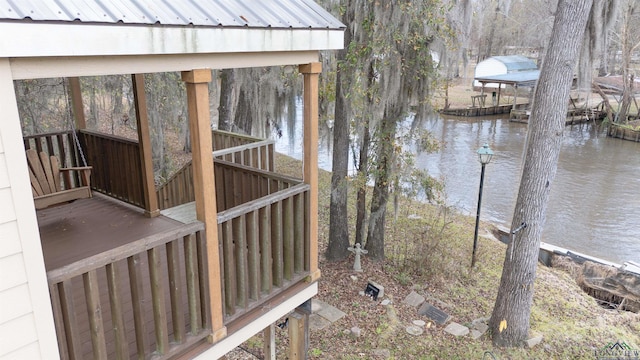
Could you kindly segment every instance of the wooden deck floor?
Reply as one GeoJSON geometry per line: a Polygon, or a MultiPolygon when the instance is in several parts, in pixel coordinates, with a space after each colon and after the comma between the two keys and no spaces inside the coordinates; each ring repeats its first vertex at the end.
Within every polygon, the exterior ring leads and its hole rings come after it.
{"type": "MultiPolygon", "coordinates": [[[[164,216],[149,219],[139,209],[102,195],[94,193],[94,198],[78,200],[72,203],[37,211],[46,269],[50,271],[100,253],[174,228],[183,224],[164,216]]],[[[78,329],[78,336],[76,340],[81,346],[80,357],[86,359],[94,358],[87,310],[86,290],[81,277],[77,277],[72,280],[73,301],[78,329]]],[[[152,292],[149,280],[149,258],[144,251],[140,256],[141,294],[142,319],[147,329],[144,348],[153,352],[156,341],[154,335],[154,320],[152,292]]],[[[138,358],[132,299],[126,261],[119,261],[116,265],[120,277],[122,305],[124,312],[124,327],[128,344],[128,351],[131,358],[138,358]]],[[[103,268],[96,273],[99,286],[99,298],[109,358],[115,358],[115,336],[106,273],[103,268]]],[[[163,245],[160,249],[160,259],[162,271],[162,283],[167,315],[167,328],[170,341],[174,341],[171,298],[170,300],[166,250],[163,245]]],[[[186,320],[184,326],[188,329],[190,324],[187,299],[184,293],[178,302],[182,304],[178,309],[186,320]]],[[[187,344],[195,344],[206,336],[209,330],[196,334],[188,334],[187,344]]],[[[179,263],[179,275],[186,279],[184,262],[179,263]]],[[[179,258],[184,260],[184,249],[180,240],[179,258]]],[[[66,346],[61,354],[64,359],[69,357],[66,346]]]]}
{"type": "Polygon", "coordinates": [[[164,216],[152,218],[145,217],[142,211],[126,204],[94,192],[94,197],[89,199],[81,199],[74,202],[37,211],[37,216],[44,256],[46,270],[49,271],[82,259],[131,242],[169,229],[181,223],[164,216]]]}

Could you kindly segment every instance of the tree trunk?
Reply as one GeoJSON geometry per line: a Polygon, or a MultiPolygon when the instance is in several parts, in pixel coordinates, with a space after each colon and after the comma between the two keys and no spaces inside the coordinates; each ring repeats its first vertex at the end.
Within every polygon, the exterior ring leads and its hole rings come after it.
{"type": "Polygon", "coordinates": [[[608,63],[609,58],[608,54],[609,50],[609,35],[608,33],[603,35],[602,40],[602,49],[600,59],[600,63],[598,72],[598,76],[603,77],[601,76],[605,76],[610,73],[609,72],[609,68],[608,63]]]}
{"type": "Polygon", "coordinates": [[[97,83],[97,79],[93,78],[92,84],[91,84],[89,92],[90,96],[89,101],[89,115],[87,123],[87,127],[94,130],[98,123],[98,114],[97,95],[96,91],[97,83]]]}
{"type": "MultiPolygon", "coordinates": [[[[348,27],[344,34],[344,49],[339,51],[337,57],[338,65],[336,79],[336,88],[335,113],[333,136],[332,173],[331,185],[329,242],[325,255],[328,261],[337,261],[346,258],[349,254],[347,249],[349,245],[348,219],[347,208],[348,180],[349,132],[349,107],[345,92],[350,88],[347,83],[348,73],[344,70],[347,66],[345,62],[352,36],[351,31],[348,27]]],[[[352,1],[347,1],[347,10],[342,17],[345,24],[351,23],[353,18],[352,1]]]]}
{"type": "Polygon", "coordinates": [[[246,134],[251,134],[252,125],[254,120],[253,119],[252,105],[250,101],[247,96],[247,93],[244,88],[241,88],[239,92],[238,99],[238,103],[234,121],[234,127],[242,131],[246,134]]]}
{"type": "Polygon", "coordinates": [[[233,91],[235,84],[235,74],[234,69],[225,69],[220,71],[221,84],[220,95],[219,114],[218,129],[226,131],[230,131],[231,129],[233,102],[233,91]]]}
{"type": "Polygon", "coordinates": [[[629,1],[628,6],[624,14],[622,22],[621,40],[622,42],[622,64],[621,69],[623,85],[622,98],[618,115],[618,122],[623,123],[628,123],[628,115],[632,99],[634,75],[631,69],[631,59],[633,51],[638,47],[632,39],[633,27],[634,29],[633,20],[634,14],[637,4],[633,1],[629,1]]]}
{"type": "Polygon", "coordinates": [[[145,74],[145,91],[147,95],[147,102],[149,122],[150,132],[150,137],[152,148],[152,161],[155,175],[162,177],[167,177],[167,168],[165,162],[164,130],[160,106],[161,106],[160,94],[163,86],[165,86],[161,81],[160,74],[145,74]]]}
{"type": "Polygon", "coordinates": [[[358,187],[356,203],[357,212],[356,217],[356,236],[355,243],[363,244],[365,242],[363,238],[366,230],[366,201],[368,170],[369,165],[368,163],[370,143],[370,132],[368,124],[364,129],[363,140],[360,149],[358,170],[362,177],[362,179],[356,183],[358,183],[358,187]]]}
{"type": "MultiPolygon", "coordinates": [[[[363,117],[363,139],[360,148],[358,160],[358,187],[356,203],[356,236],[355,243],[363,244],[367,242],[365,236],[367,231],[366,212],[366,196],[368,188],[369,168],[369,152],[371,145],[371,134],[373,118],[368,114],[363,117]]],[[[376,81],[376,73],[373,62],[369,64],[367,76],[367,87],[371,89],[374,85],[376,81]]],[[[366,108],[371,109],[375,108],[375,99],[372,92],[369,91],[366,97],[366,108]]]]}
{"type": "Polygon", "coordinates": [[[398,120],[402,117],[402,112],[397,105],[388,104],[385,108],[384,115],[380,125],[376,158],[378,159],[375,174],[375,181],[372,198],[370,215],[366,246],[370,258],[374,260],[380,261],[384,260],[384,248],[385,226],[386,213],[389,196],[389,185],[391,177],[393,157],[394,157],[395,137],[398,120]]]}
{"type": "Polygon", "coordinates": [[[548,49],[535,93],[534,106],[530,117],[524,166],[516,205],[512,222],[512,230],[525,222],[526,227],[513,235],[506,252],[502,276],[494,309],[489,323],[495,346],[521,346],[528,337],[534,283],[540,242],[551,185],[556,173],[558,159],[562,143],[562,136],[573,72],[592,2],[583,0],[560,0],[548,49]]]}

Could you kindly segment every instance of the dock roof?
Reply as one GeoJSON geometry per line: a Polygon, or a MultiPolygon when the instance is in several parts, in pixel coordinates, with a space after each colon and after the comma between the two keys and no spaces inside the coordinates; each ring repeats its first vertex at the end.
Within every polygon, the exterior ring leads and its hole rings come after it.
{"type": "Polygon", "coordinates": [[[514,72],[505,74],[493,75],[479,77],[475,77],[474,80],[478,81],[481,83],[494,83],[518,86],[519,87],[531,87],[535,86],[540,74],[540,70],[533,70],[531,71],[526,71],[514,72]]]}

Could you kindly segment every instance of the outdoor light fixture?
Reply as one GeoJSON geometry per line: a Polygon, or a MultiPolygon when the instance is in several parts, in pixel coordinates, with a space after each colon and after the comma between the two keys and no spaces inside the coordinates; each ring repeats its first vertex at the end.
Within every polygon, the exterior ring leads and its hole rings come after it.
{"type": "Polygon", "coordinates": [[[488,144],[484,144],[481,148],[477,150],[477,153],[479,157],[479,160],[483,167],[490,162],[494,153],[493,152],[489,147],[488,144]]]}
{"type": "Polygon", "coordinates": [[[485,169],[486,164],[490,163],[494,153],[489,147],[486,143],[477,151],[481,165],[481,173],[479,189],[478,201],[474,237],[472,255],[472,261],[471,265],[472,269],[475,265],[476,257],[477,242],[479,226],[481,204],[485,169]]]}

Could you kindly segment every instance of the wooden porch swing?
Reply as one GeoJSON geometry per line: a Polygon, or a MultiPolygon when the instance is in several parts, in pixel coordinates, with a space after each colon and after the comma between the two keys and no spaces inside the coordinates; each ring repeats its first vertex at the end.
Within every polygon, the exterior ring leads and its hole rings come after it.
{"type": "MultiPolygon", "coordinates": [[[[28,163],[29,173],[35,207],[37,210],[46,208],[55,205],[70,202],[74,200],[92,197],[90,182],[92,167],[87,165],[83,149],[78,138],[74,120],[68,117],[68,122],[73,137],[73,141],[77,147],[84,166],[76,167],[60,168],[60,161],[55,155],[53,150],[49,149],[50,155],[43,151],[38,154],[36,150],[31,148],[26,150],[26,155],[28,163]]],[[[65,89],[65,93],[67,93],[66,82],[62,82],[65,89]]],[[[69,101],[67,97],[67,107],[71,108],[69,101]]],[[[64,157],[64,151],[60,155],[64,157]]],[[[80,98],[80,107],[82,106],[80,98]]]]}
{"type": "Polygon", "coordinates": [[[59,168],[59,162],[56,156],[50,156],[43,152],[39,154],[33,149],[27,149],[26,154],[29,166],[29,175],[36,209],[43,209],[53,205],[84,198],[91,198],[90,177],[92,167],[88,166],[81,167],[63,168],[59,168]],[[62,175],[63,181],[60,180],[62,175]]]}

